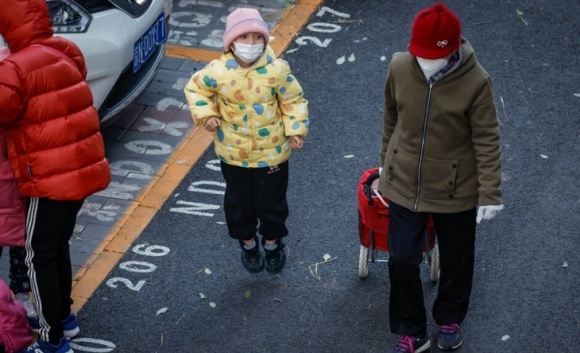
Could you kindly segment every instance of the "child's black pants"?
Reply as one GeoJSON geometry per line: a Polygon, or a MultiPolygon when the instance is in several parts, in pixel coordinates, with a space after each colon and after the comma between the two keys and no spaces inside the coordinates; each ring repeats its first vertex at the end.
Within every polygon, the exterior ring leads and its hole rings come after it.
{"type": "Polygon", "coordinates": [[[232,238],[242,240],[249,240],[255,237],[257,229],[265,239],[274,240],[285,237],[288,233],[285,223],[289,213],[286,196],[288,181],[288,161],[277,166],[258,168],[247,168],[234,166],[221,162],[221,170],[226,183],[226,187],[224,199],[224,210],[229,234],[232,238]]]}

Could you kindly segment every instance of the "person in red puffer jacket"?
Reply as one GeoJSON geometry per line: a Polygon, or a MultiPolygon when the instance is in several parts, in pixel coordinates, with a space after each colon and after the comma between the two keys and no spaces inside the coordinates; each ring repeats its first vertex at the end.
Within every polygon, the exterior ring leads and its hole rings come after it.
{"type": "MultiPolygon", "coordinates": [[[[14,300],[22,305],[26,310],[28,319],[38,321],[37,315],[30,297],[30,281],[28,275],[28,268],[25,263],[26,254],[26,250],[24,246],[25,236],[25,216],[26,212],[25,205],[25,199],[19,195],[17,182],[14,177],[14,173],[7,156],[7,130],[5,126],[0,126],[0,257],[3,251],[3,246],[9,246],[9,254],[10,260],[9,273],[10,283],[9,287],[13,294],[14,300]]],[[[10,50],[6,47],[0,45],[0,62],[10,56],[10,50]]]]}
{"type": "Polygon", "coordinates": [[[68,337],[74,337],[79,331],[75,314],[70,313],[72,274],[68,241],[72,235],[78,213],[86,197],[107,187],[111,178],[109,165],[105,158],[104,143],[100,131],[100,125],[90,89],[86,82],[87,71],[82,53],[75,44],[61,37],[54,37],[46,0],[2,0],[0,11],[0,32],[13,54],[0,63],[0,124],[8,128],[8,156],[16,178],[21,196],[27,197],[26,256],[34,299],[40,322],[38,341],[22,352],[48,352],[71,353],[68,337]]]}

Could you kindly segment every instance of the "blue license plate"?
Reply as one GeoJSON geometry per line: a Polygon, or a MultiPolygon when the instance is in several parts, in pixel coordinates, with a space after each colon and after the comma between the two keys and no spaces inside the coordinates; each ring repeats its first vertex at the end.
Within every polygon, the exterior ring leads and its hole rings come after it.
{"type": "Polygon", "coordinates": [[[146,62],[154,51],[156,50],[157,46],[165,42],[167,38],[167,31],[164,12],[162,12],[158,17],[155,23],[142,35],[140,39],[135,42],[134,47],[133,72],[138,71],[141,66],[146,62]]]}

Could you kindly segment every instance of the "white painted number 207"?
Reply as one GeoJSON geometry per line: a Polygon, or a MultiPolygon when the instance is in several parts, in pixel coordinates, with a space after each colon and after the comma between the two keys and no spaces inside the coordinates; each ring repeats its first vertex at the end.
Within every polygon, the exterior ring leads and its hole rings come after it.
{"type": "MultiPolygon", "coordinates": [[[[307,26],[307,29],[313,32],[324,33],[334,33],[338,32],[343,28],[337,24],[321,22],[315,22],[317,23],[312,23],[307,26]]],[[[327,38],[323,40],[313,36],[301,36],[296,39],[296,43],[300,45],[307,45],[309,41],[318,46],[326,48],[332,40],[331,38],[327,38]]],[[[329,13],[335,16],[346,18],[350,18],[350,14],[342,13],[324,6],[316,14],[317,17],[322,17],[325,13],[329,13]]]]}

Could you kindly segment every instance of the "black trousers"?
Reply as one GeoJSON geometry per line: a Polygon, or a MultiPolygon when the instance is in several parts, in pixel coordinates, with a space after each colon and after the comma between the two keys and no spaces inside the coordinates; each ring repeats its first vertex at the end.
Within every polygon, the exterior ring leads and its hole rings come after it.
{"type": "MultiPolygon", "coordinates": [[[[27,293],[31,290],[30,286],[30,282],[27,273],[28,269],[25,263],[26,251],[25,247],[11,246],[9,249],[9,255],[10,261],[9,274],[10,282],[9,286],[14,294],[23,293],[27,293]]],[[[0,257],[2,254],[2,249],[4,248],[0,247],[0,257]]]]}
{"type": "Polygon", "coordinates": [[[255,237],[257,229],[266,240],[275,240],[286,236],[288,232],[285,222],[289,213],[286,196],[288,184],[288,161],[277,166],[261,168],[247,168],[229,165],[223,162],[221,164],[221,170],[226,183],[226,187],[224,199],[224,208],[227,226],[230,237],[240,240],[250,240],[255,237]]]}
{"type": "Polygon", "coordinates": [[[32,197],[27,201],[26,245],[28,272],[40,323],[39,337],[43,340],[56,345],[63,336],[63,322],[71,313],[71,305],[72,273],[69,248],[69,240],[73,233],[76,221],[76,217],[83,203],[83,200],[68,201],[58,201],[45,198],[32,197]]]}
{"type": "MultiPolygon", "coordinates": [[[[425,238],[424,231],[429,214],[414,212],[389,201],[390,219],[388,232],[390,291],[389,307],[391,332],[401,335],[421,336],[427,332],[426,315],[419,265],[422,261],[422,250],[425,238]]],[[[438,325],[461,324],[467,314],[472,285],[474,266],[474,251],[476,223],[476,208],[457,213],[432,213],[440,254],[440,277],[437,297],[433,306],[433,318],[438,325]]]]}

